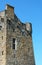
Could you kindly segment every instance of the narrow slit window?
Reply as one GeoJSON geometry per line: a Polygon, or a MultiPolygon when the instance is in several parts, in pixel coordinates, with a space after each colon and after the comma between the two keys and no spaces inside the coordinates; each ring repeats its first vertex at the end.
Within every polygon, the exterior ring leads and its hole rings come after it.
{"type": "Polygon", "coordinates": [[[15,49],[15,44],[13,44],[13,49],[15,49]]]}
{"type": "Polygon", "coordinates": [[[15,38],[13,38],[13,43],[15,43],[15,38]]]}
{"type": "Polygon", "coordinates": [[[15,49],[15,38],[13,38],[13,49],[15,49]]]}
{"type": "Polygon", "coordinates": [[[12,47],[14,50],[17,50],[17,39],[13,38],[13,42],[12,47]]]}

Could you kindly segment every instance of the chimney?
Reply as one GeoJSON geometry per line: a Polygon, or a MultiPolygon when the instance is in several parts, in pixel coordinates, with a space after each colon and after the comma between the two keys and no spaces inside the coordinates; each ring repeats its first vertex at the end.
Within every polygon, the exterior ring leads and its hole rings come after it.
{"type": "Polygon", "coordinates": [[[14,7],[7,4],[6,7],[6,16],[9,18],[13,18],[14,20],[14,7]]]}

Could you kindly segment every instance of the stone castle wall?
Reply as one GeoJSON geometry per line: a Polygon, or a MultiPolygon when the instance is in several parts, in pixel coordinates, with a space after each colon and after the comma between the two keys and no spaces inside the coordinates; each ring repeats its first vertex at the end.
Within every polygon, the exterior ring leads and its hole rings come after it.
{"type": "MultiPolygon", "coordinates": [[[[6,16],[3,17],[4,21],[5,22],[1,22],[5,24],[1,26],[5,27],[1,29],[3,29],[3,33],[0,29],[0,36],[2,37],[3,35],[3,41],[0,37],[0,54],[1,52],[0,59],[0,65],[35,65],[34,58],[33,48],[32,41],[32,28],[30,23],[26,24],[22,23],[15,14],[14,12],[14,8],[12,6],[8,5],[7,4],[6,9],[4,12],[5,12],[4,15],[6,16]],[[13,49],[13,41],[15,45],[13,49]],[[14,42],[13,40],[14,38],[14,42]]],[[[1,17],[0,18],[2,17],[0,14],[1,17]]],[[[1,13],[2,15],[2,12],[1,13]]]]}

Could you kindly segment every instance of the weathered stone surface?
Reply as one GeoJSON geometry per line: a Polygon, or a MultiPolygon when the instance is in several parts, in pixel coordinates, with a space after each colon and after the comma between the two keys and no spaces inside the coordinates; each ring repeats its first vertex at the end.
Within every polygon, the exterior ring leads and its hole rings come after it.
{"type": "Polygon", "coordinates": [[[2,28],[0,29],[0,65],[35,65],[35,61],[34,61],[33,45],[32,45],[32,29],[31,26],[30,26],[31,24],[29,23],[29,27],[28,27],[28,24],[25,24],[23,23],[18,19],[18,17],[15,15],[15,13],[13,12],[14,11],[14,8],[11,6],[10,5],[7,5],[7,7],[6,10],[2,12],[0,12],[0,25],[1,23],[4,23],[4,25],[2,25],[2,28]],[[13,42],[14,42],[15,45],[14,45],[14,49],[13,49],[13,42]],[[1,20],[2,17],[4,20],[3,22],[1,20]],[[14,41],[13,41],[14,38],[14,41]],[[27,26],[26,26],[27,25],[27,26]],[[28,28],[27,27],[28,27],[28,28]]]}

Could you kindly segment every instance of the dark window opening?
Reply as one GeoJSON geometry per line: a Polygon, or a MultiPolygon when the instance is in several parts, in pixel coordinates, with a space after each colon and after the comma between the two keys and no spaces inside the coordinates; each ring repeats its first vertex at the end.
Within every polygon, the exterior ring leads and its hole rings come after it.
{"type": "Polygon", "coordinates": [[[13,49],[15,49],[15,44],[13,44],[13,49]]]}
{"type": "Polygon", "coordinates": [[[15,43],[15,38],[13,38],[13,43],[15,43]]]}
{"type": "Polygon", "coordinates": [[[8,24],[11,25],[11,21],[9,20],[7,20],[8,24]]]}
{"type": "Polygon", "coordinates": [[[4,53],[4,51],[2,51],[2,56],[4,53]]]}
{"type": "Polygon", "coordinates": [[[15,38],[13,38],[13,49],[15,49],[15,38]]]}

